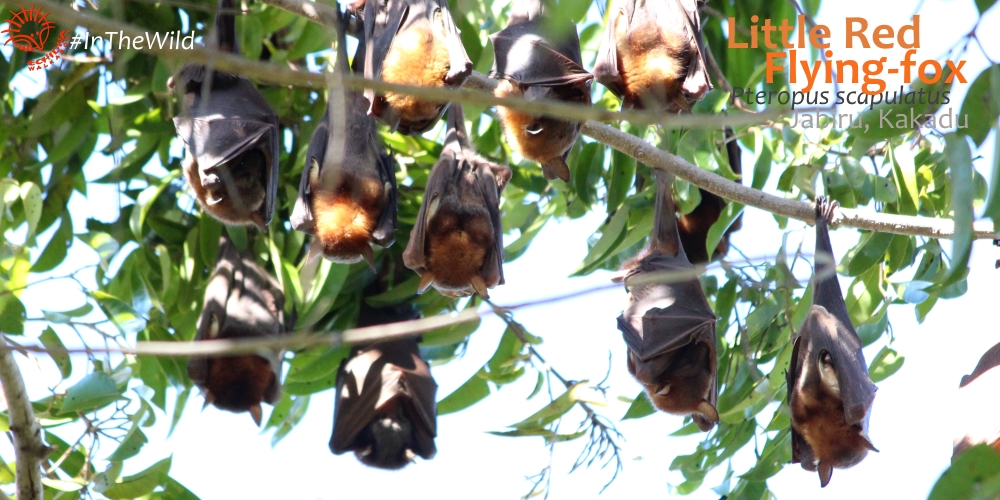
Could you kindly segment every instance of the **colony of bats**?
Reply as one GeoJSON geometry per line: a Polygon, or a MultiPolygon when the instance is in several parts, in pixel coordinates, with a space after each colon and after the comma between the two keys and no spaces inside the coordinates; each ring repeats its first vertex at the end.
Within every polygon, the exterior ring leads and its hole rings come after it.
{"type": "MultiPolygon", "coordinates": [[[[461,107],[400,94],[338,89],[329,90],[328,107],[309,142],[298,193],[290,219],[293,229],[313,235],[307,258],[323,257],[339,263],[366,262],[373,272],[379,272],[372,244],[387,248],[395,242],[397,223],[396,163],[379,141],[376,120],[402,134],[419,135],[433,128],[447,111],[444,148],[429,174],[419,211],[397,271],[418,273],[420,294],[430,287],[449,297],[488,296],[488,290],[504,282],[500,199],[512,171],[477,154],[469,140],[461,107]]],[[[495,52],[492,74],[499,82],[495,95],[590,104],[593,79],[621,98],[622,106],[685,113],[712,88],[706,67],[698,0],[613,0],[593,73],[584,70],[576,27],[542,0],[513,0],[507,26],[491,36],[495,52]]],[[[706,248],[709,231],[726,209],[726,200],[705,190],[694,209],[678,216],[672,194],[673,177],[657,171],[653,230],[647,250],[627,263],[617,277],[629,295],[617,324],[627,349],[627,368],[657,410],[691,417],[699,430],[710,433],[719,421],[716,317],[696,276],[678,281],[657,278],[723,258],[729,250],[729,235],[741,227],[741,217],[731,223],[714,249],[706,248]]],[[[833,469],[853,467],[875,449],[867,431],[875,390],[838,282],[828,228],[837,204],[816,199],[816,259],[811,310],[793,340],[787,375],[787,413],[791,419],[792,462],[819,474],[821,487],[830,483],[833,469]]],[[[243,78],[188,64],[167,84],[181,95],[184,112],[174,120],[185,147],[184,174],[204,212],[227,224],[266,228],[274,215],[278,173],[278,117],[254,85],[243,78]]],[[[429,460],[436,452],[436,384],[413,339],[354,346],[338,371],[331,452],[353,451],[362,463],[386,469],[402,468],[419,456],[429,460]]],[[[354,62],[349,68],[344,35],[348,15],[341,15],[334,75],[352,72],[370,79],[432,87],[460,87],[470,74],[472,66],[445,0],[359,0],[349,10],[362,21],[354,62]]],[[[294,314],[286,314],[282,288],[253,258],[223,238],[194,340],[283,336],[294,327],[294,314]]],[[[249,412],[259,426],[264,402],[274,404],[280,396],[281,350],[250,355],[191,358],[187,370],[209,404],[232,412],[249,412]]],[[[497,106],[497,114],[508,147],[540,166],[546,179],[570,181],[569,153],[577,141],[582,124],[497,106]]],[[[989,403],[1000,381],[1000,343],[961,382],[962,401],[986,404],[980,411],[965,411],[953,445],[955,455],[976,442],[1000,447],[1000,414],[989,403]]],[[[238,53],[233,0],[220,0],[216,29],[218,50],[238,53]]],[[[417,318],[416,310],[368,310],[358,324],[378,324],[417,318]]],[[[741,152],[732,130],[726,129],[724,151],[733,175],[742,175],[741,152]]]]}

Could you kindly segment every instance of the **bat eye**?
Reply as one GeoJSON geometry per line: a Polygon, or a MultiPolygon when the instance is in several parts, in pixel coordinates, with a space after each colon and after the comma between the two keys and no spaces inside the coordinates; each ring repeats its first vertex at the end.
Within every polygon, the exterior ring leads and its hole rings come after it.
{"type": "Polygon", "coordinates": [[[211,315],[211,319],[209,327],[208,338],[217,338],[220,329],[220,325],[219,320],[215,314],[211,315]]]}
{"type": "Polygon", "coordinates": [[[538,122],[534,122],[525,127],[525,131],[530,134],[535,135],[540,134],[544,129],[538,122]]]}
{"type": "Polygon", "coordinates": [[[833,362],[832,358],[829,352],[825,351],[821,352],[819,359],[824,365],[831,366],[832,368],[833,362]]]}

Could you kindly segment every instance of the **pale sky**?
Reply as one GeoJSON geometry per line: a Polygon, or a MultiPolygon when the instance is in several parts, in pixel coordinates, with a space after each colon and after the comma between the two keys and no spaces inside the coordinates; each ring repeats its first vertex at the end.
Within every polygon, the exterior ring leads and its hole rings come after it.
{"type": "MultiPolygon", "coordinates": [[[[531,488],[525,477],[538,473],[548,462],[550,453],[540,438],[508,438],[491,435],[535,412],[548,401],[544,393],[526,402],[536,380],[530,374],[470,408],[438,418],[437,456],[393,473],[365,467],[351,455],[333,456],[327,448],[332,426],[333,390],[312,396],[307,417],[273,449],[268,435],[261,435],[247,414],[236,415],[211,408],[201,411],[201,396],[192,396],[176,431],[166,439],[171,414],[156,413],[157,423],[146,431],[149,441],[138,457],[127,462],[125,476],[173,454],[172,476],[204,499],[241,498],[323,499],[344,498],[518,498],[531,488]]],[[[987,313],[1000,295],[1000,272],[992,266],[1000,251],[987,240],[974,244],[967,294],[957,299],[939,301],[923,324],[917,324],[910,304],[889,307],[895,350],[907,358],[901,371],[879,384],[870,422],[870,436],[880,451],[850,470],[836,470],[828,488],[820,489],[817,475],[790,464],[767,483],[778,498],[924,498],[950,460],[955,389],[986,349],[1000,341],[1000,330],[987,313]]],[[[598,411],[616,422],[628,407],[617,396],[633,397],[641,390],[625,369],[625,348],[614,322],[627,298],[623,290],[611,290],[541,307],[516,311],[515,318],[546,341],[538,349],[564,377],[600,380],[610,367],[608,406],[598,411]]],[[[490,292],[497,304],[515,304],[607,284],[610,272],[598,272],[583,278],[567,278],[586,254],[586,240],[601,224],[602,207],[580,220],[548,224],[523,257],[504,266],[506,284],[490,292]]],[[[703,436],[667,437],[681,426],[681,418],[660,413],[641,419],[615,423],[626,438],[623,444],[624,470],[601,498],[660,498],[668,495],[668,485],[683,482],[679,473],[666,470],[676,455],[691,453],[703,436]]],[[[864,16],[871,24],[907,25],[918,1],[825,1],[817,22],[830,25],[837,58],[899,57],[902,51],[850,51],[837,47],[845,16],[864,16]]],[[[970,30],[977,17],[973,1],[925,1],[921,11],[921,46],[916,59],[941,59],[948,47],[970,30]]],[[[550,498],[596,499],[610,472],[594,466],[567,473],[585,441],[581,440],[556,445],[550,498]]],[[[504,326],[497,318],[487,318],[471,339],[465,357],[432,369],[443,398],[474,374],[492,354],[504,326]]],[[[732,242],[750,257],[774,256],[783,234],[769,214],[748,208],[742,230],[734,235],[732,242]]],[[[23,294],[29,317],[41,316],[37,309],[66,310],[80,306],[83,297],[57,282],[36,286],[23,294]]],[[[45,357],[21,363],[31,398],[38,399],[60,380],[45,357]]],[[[994,60],[1000,60],[1000,8],[993,8],[979,28],[980,38],[994,60]]],[[[92,205],[76,193],[70,205],[73,212],[107,220],[115,217],[116,207],[92,205]]],[[[691,499],[712,499],[726,472],[723,467],[712,472],[691,499]]],[[[974,166],[989,179],[994,139],[992,134],[974,156],[974,166]]],[[[71,266],[63,265],[49,274],[61,275],[81,264],[95,262],[94,253],[76,241],[71,266]]],[[[967,51],[964,72],[970,82],[988,64],[974,45],[967,51]]],[[[833,233],[834,253],[841,257],[858,239],[857,231],[842,228],[833,233]]],[[[753,463],[753,441],[731,460],[734,473],[743,474],[753,463]]],[[[792,220],[790,248],[805,234],[807,250],[813,246],[813,230],[792,220]]],[[[113,187],[90,184],[91,199],[116,199],[113,187]]],[[[575,411],[562,422],[561,432],[573,432],[582,413],[575,411]]],[[[968,85],[957,85],[951,94],[956,114],[968,85]]],[[[86,373],[84,357],[74,358],[74,380],[86,373]]],[[[869,362],[888,339],[884,338],[864,351],[869,362]]],[[[0,454],[12,461],[10,444],[0,440],[0,454]]],[[[32,321],[28,336],[37,335],[43,325],[32,321]]],[[[107,164],[88,166],[88,172],[110,169],[107,164]]],[[[77,232],[83,231],[84,216],[76,215],[77,232]]],[[[59,430],[64,439],[76,438],[76,433],[59,430]]],[[[96,455],[104,458],[114,450],[107,448],[96,455]]],[[[776,404],[761,414],[771,415],[776,404]]],[[[32,275],[32,282],[47,275],[32,275]]]]}

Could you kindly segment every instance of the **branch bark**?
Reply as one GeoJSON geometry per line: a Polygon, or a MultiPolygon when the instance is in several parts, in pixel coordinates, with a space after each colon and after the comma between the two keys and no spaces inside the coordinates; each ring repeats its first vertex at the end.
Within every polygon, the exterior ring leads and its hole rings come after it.
{"type": "MultiPolygon", "coordinates": [[[[693,165],[674,155],[660,150],[640,139],[597,121],[628,121],[632,123],[654,124],[669,128],[759,124],[779,118],[786,112],[735,113],[730,115],[671,115],[665,118],[662,113],[635,110],[614,112],[589,106],[550,101],[528,101],[521,98],[497,98],[491,93],[497,82],[479,73],[473,73],[462,90],[426,88],[369,81],[353,75],[345,79],[345,86],[356,90],[371,88],[378,92],[396,92],[442,102],[454,101],[485,106],[502,105],[516,110],[583,121],[582,133],[630,156],[650,167],[667,171],[699,187],[729,200],[779,215],[812,223],[815,216],[811,203],[781,198],[733,182],[693,165]]],[[[234,55],[215,52],[196,45],[192,50],[150,48],[146,51],[162,57],[205,64],[218,69],[257,79],[262,82],[323,88],[327,80],[323,75],[293,71],[278,65],[248,60],[234,55]]],[[[915,217],[846,209],[841,209],[832,224],[875,231],[940,238],[954,238],[954,222],[948,219],[915,217]]],[[[139,35],[140,29],[98,16],[75,11],[49,0],[36,0],[57,21],[68,24],[77,24],[98,32],[121,31],[126,36],[139,35]]],[[[307,0],[264,0],[270,4],[330,27],[335,15],[331,7],[307,0]]],[[[976,239],[994,239],[998,237],[991,221],[978,221],[973,225],[976,239]]],[[[795,112],[809,112],[802,108],[795,112]]]]}
{"type": "Polygon", "coordinates": [[[9,425],[14,441],[16,464],[16,500],[40,500],[44,497],[41,479],[41,461],[49,452],[42,440],[40,427],[34,416],[30,400],[28,398],[21,374],[5,336],[0,335],[4,349],[0,349],[0,379],[7,402],[9,425]]]}

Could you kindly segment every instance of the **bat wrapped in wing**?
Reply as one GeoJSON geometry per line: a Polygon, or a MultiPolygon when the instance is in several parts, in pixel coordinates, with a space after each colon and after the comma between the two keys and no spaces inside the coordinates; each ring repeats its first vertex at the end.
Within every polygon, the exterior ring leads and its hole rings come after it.
{"type": "MultiPolygon", "coordinates": [[[[210,215],[227,224],[256,226],[262,231],[272,218],[278,181],[279,147],[278,116],[250,81],[239,76],[216,71],[211,73],[201,64],[188,64],[167,84],[170,89],[177,87],[182,94],[183,113],[174,118],[175,128],[186,149],[183,171],[200,204],[210,215]]],[[[220,0],[216,23],[219,51],[237,53],[233,0],[220,0]]]]}
{"type": "Polygon", "coordinates": [[[670,276],[658,280],[656,275],[690,271],[695,267],[688,261],[678,237],[675,211],[669,175],[657,171],[657,186],[656,211],[651,246],[643,256],[627,264],[624,279],[629,296],[628,306],[616,321],[628,348],[628,370],[642,385],[653,405],[659,410],[676,415],[691,415],[699,430],[710,431],[718,421],[717,400],[716,317],[708,302],[697,278],[678,279],[670,276]]]}
{"type": "MultiPolygon", "coordinates": [[[[345,90],[340,86],[332,86],[329,96],[329,106],[310,139],[298,194],[291,217],[292,228],[317,237],[310,247],[310,256],[322,255],[337,263],[353,263],[365,260],[374,270],[374,255],[371,244],[389,247],[394,241],[397,222],[395,163],[378,142],[375,120],[367,115],[368,101],[361,93],[345,90]]],[[[347,73],[346,41],[341,27],[338,48],[337,72],[347,73]]],[[[364,44],[359,44],[354,64],[364,59],[364,44]]]]}
{"type": "MultiPolygon", "coordinates": [[[[284,312],[284,295],[277,281],[256,264],[251,254],[242,255],[228,239],[223,238],[220,245],[216,267],[206,289],[203,309],[198,325],[195,341],[276,337],[286,335],[295,321],[291,317],[286,324],[284,312]]],[[[187,366],[188,375],[203,392],[206,403],[231,412],[249,412],[256,423],[260,426],[262,414],[261,402],[275,404],[280,397],[280,376],[283,351],[279,349],[252,354],[222,357],[191,356],[187,366]]]]}
{"type": "Polygon", "coordinates": [[[868,438],[868,419],[877,388],[869,377],[861,342],[851,322],[835,270],[836,265],[828,230],[838,204],[819,196],[816,201],[816,241],[813,304],[805,322],[794,341],[791,362],[787,373],[788,403],[791,410],[792,463],[801,463],[802,468],[809,471],[818,471],[822,488],[829,483],[834,468],[850,468],[862,461],[869,451],[878,451],[868,438]]]}
{"type": "Polygon", "coordinates": [[[1000,393],[1000,343],[992,347],[983,355],[972,373],[962,377],[958,393],[955,416],[955,438],[953,444],[953,459],[969,447],[981,443],[992,446],[1000,451],[1000,406],[996,402],[998,393],[1000,393]]]}
{"type": "MultiPolygon", "coordinates": [[[[364,0],[364,35],[366,47],[364,62],[364,77],[399,84],[432,87],[460,87],[471,73],[472,65],[462,44],[460,33],[451,16],[446,0],[364,0]]],[[[370,88],[364,93],[371,106],[369,112],[402,134],[417,135],[429,130],[443,114],[449,104],[428,101],[409,95],[395,93],[377,94],[370,88]]]]}
{"type": "Polygon", "coordinates": [[[621,98],[623,108],[641,108],[662,110],[668,112],[690,111],[691,105],[702,98],[712,88],[704,58],[705,45],[702,36],[699,9],[705,0],[613,0],[605,31],[605,37],[599,50],[594,71],[595,79],[621,98]]]}
{"type": "MultiPolygon", "coordinates": [[[[720,259],[728,253],[730,235],[740,229],[742,225],[742,214],[731,224],[710,256],[706,247],[709,231],[726,208],[727,203],[725,199],[706,190],[700,189],[701,202],[690,212],[679,217],[678,228],[681,242],[692,264],[700,264],[720,259]]],[[[725,130],[726,149],[730,167],[739,179],[742,174],[741,149],[736,140],[733,130],[727,126],[725,130]]]]}
{"type": "Polygon", "coordinates": [[[353,348],[349,357],[342,362],[337,378],[333,433],[329,445],[332,452],[338,455],[353,450],[360,461],[370,466],[386,469],[400,469],[413,461],[416,455],[428,460],[436,454],[436,384],[425,361],[419,357],[416,339],[409,338],[353,348]]]}
{"type": "Polygon", "coordinates": [[[432,169],[428,179],[423,201],[403,257],[404,264],[422,276],[417,290],[422,292],[432,285],[442,294],[451,297],[462,297],[477,293],[484,298],[488,298],[488,289],[504,283],[502,267],[503,257],[502,235],[503,231],[499,206],[499,197],[511,176],[511,169],[490,162],[478,156],[469,145],[461,106],[457,104],[449,109],[447,135],[444,150],[432,169]]]}
{"type": "MultiPolygon", "coordinates": [[[[520,96],[528,100],[548,99],[589,104],[592,75],[582,68],[580,44],[575,25],[559,15],[540,0],[514,0],[507,28],[491,36],[494,45],[495,59],[491,76],[500,79],[495,95],[499,97],[520,96]]],[[[550,180],[558,178],[568,182],[570,173],[566,159],[579,134],[581,123],[525,113],[498,105],[497,111],[502,123],[505,137],[509,145],[523,157],[541,164],[546,178],[550,180]]]]}

